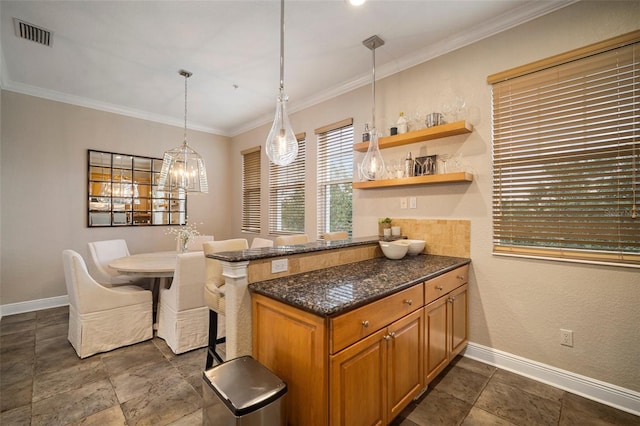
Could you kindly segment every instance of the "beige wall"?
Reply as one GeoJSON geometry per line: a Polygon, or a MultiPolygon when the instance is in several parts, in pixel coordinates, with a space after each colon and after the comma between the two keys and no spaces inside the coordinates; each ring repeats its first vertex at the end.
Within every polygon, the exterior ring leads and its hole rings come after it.
{"type": "MultiPolygon", "coordinates": [[[[62,249],[74,249],[86,257],[86,242],[106,239],[125,238],[132,253],[175,249],[174,236],[165,234],[167,227],[87,228],[87,150],[92,149],[162,158],[164,150],[178,146],[183,141],[183,129],[5,91],[2,95],[1,232],[1,262],[0,301],[2,305],[66,295],[61,258],[62,249]]],[[[223,201],[231,197],[227,184],[232,174],[226,160],[231,155],[229,139],[195,131],[188,131],[189,144],[204,156],[209,179],[209,193],[190,196],[188,200],[189,221],[195,222],[202,233],[212,233],[219,238],[230,236],[230,212],[223,201]]]]}
{"type": "MultiPolygon", "coordinates": [[[[640,2],[582,1],[569,7],[382,80],[376,84],[377,121],[386,127],[395,120],[400,110],[408,114],[419,109],[424,112],[435,111],[443,100],[459,94],[475,109],[475,131],[470,135],[460,136],[383,151],[385,158],[399,158],[409,149],[415,154],[460,153],[475,177],[474,183],[354,191],[354,236],[376,235],[378,217],[470,219],[471,223],[471,250],[472,266],[470,308],[471,341],[489,347],[636,391],[640,391],[640,369],[637,362],[640,349],[640,270],[492,256],[490,86],[485,82],[488,75],[640,28],[640,2]],[[574,333],[574,348],[559,345],[559,328],[571,329],[574,333]],[[417,210],[400,210],[400,197],[417,196],[417,210]]],[[[370,120],[370,87],[365,87],[291,115],[294,132],[307,132],[307,170],[306,230],[314,239],[316,235],[315,168],[315,128],[348,117],[353,117],[357,136],[361,133],[365,122],[370,120]]],[[[232,162],[234,172],[233,203],[233,228],[240,233],[240,150],[263,143],[270,127],[265,126],[234,138],[232,162]]],[[[267,159],[263,155],[263,180],[267,182],[267,159]]],[[[263,192],[263,205],[267,205],[266,188],[263,192]]],[[[267,230],[266,211],[263,220],[263,230],[267,230]]],[[[382,46],[376,56],[384,55],[382,46]]],[[[361,160],[363,154],[357,154],[356,161],[361,160]]]]}

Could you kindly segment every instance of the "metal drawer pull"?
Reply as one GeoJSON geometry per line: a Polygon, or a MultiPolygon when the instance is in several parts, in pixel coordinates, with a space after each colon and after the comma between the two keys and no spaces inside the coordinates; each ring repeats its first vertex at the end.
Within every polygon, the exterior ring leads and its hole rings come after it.
{"type": "Polygon", "coordinates": [[[460,280],[464,280],[465,278],[464,276],[458,275],[455,277],[460,280]]]}
{"type": "Polygon", "coordinates": [[[395,338],[395,332],[392,332],[388,335],[392,338],[395,338]]]}
{"type": "Polygon", "coordinates": [[[405,303],[409,305],[410,306],[412,306],[413,302],[412,299],[407,299],[409,300],[406,300],[402,303],[405,303]]]}
{"type": "Polygon", "coordinates": [[[436,289],[442,291],[443,289],[443,287],[441,286],[436,286],[436,289]]]}
{"type": "Polygon", "coordinates": [[[382,338],[384,338],[384,340],[388,341],[392,338],[391,337],[390,335],[386,335],[382,338]]]}
{"type": "Polygon", "coordinates": [[[362,325],[364,328],[368,328],[369,326],[369,321],[367,320],[363,321],[362,320],[362,325]]]}

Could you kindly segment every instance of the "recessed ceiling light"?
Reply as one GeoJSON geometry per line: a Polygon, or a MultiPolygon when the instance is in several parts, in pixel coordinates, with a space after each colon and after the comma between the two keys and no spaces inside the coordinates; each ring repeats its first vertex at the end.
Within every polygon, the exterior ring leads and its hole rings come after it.
{"type": "Polygon", "coordinates": [[[366,0],[349,0],[349,3],[354,6],[359,6],[365,3],[366,0]]]}

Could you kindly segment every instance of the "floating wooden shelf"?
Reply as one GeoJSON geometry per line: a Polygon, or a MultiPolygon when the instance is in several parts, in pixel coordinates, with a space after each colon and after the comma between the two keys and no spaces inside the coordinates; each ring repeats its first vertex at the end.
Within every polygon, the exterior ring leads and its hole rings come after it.
{"type": "MultiPolygon", "coordinates": [[[[402,134],[379,138],[379,148],[382,149],[395,147],[418,142],[458,135],[469,133],[473,132],[473,126],[464,120],[455,122],[423,129],[412,131],[402,134]]],[[[361,152],[366,152],[369,146],[369,142],[354,143],[354,150],[361,152]]]]}
{"type": "Polygon", "coordinates": [[[438,174],[396,179],[390,179],[370,181],[353,182],[352,187],[355,189],[367,189],[402,186],[419,185],[444,183],[467,182],[473,182],[473,174],[466,172],[455,172],[457,173],[438,174]]]}

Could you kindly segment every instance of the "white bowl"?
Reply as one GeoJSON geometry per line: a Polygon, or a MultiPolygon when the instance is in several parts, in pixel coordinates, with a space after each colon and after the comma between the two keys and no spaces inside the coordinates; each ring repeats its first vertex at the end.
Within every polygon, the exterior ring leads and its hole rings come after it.
{"type": "Polygon", "coordinates": [[[409,239],[408,240],[409,244],[408,255],[417,255],[423,252],[426,242],[425,240],[409,239]]]}
{"type": "Polygon", "coordinates": [[[397,241],[389,242],[379,241],[379,244],[382,250],[384,255],[389,259],[395,259],[393,260],[401,259],[405,256],[409,248],[409,244],[398,244],[397,241]]]}

